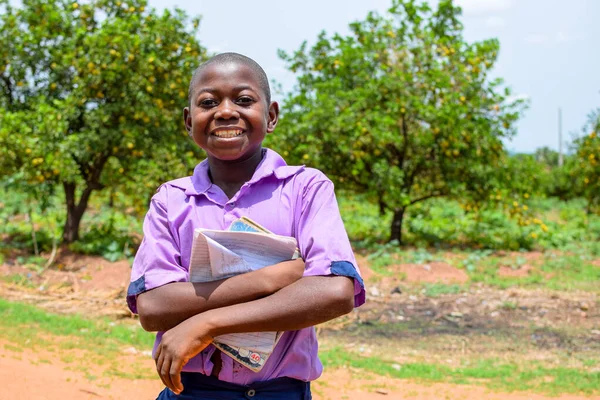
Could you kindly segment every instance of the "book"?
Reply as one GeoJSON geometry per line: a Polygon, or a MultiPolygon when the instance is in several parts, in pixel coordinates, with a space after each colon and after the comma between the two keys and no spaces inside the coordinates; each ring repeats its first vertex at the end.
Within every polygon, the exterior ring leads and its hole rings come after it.
{"type": "MultiPolygon", "coordinates": [[[[195,229],[190,264],[190,282],[204,282],[223,279],[236,275],[248,272],[284,261],[300,257],[295,238],[274,234],[247,217],[242,217],[232,223],[227,231],[204,229],[195,229]]],[[[256,372],[260,371],[273,351],[283,332],[258,332],[254,333],[230,334],[215,337],[214,344],[217,348],[251,370],[256,372]]]]}

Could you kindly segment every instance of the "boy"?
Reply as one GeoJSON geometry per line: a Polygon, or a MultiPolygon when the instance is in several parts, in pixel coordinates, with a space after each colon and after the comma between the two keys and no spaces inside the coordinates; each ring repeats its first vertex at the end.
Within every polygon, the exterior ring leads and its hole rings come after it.
{"type": "Polygon", "coordinates": [[[216,55],[197,69],[191,80],[189,92],[190,104],[184,110],[185,125],[193,141],[207,152],[207,159],[195,168],[193,176],[175,180],[161,186],[152,200],[144,225],[144,238],[134,262],[127,301],[133,312],[138,312],[142,326],[148,331],[158,331],[154,354],[158,373],[167,387],[158,399],[310,399],[310,382],[320,376],[323,367],[318,359],[314,326],[347,313],[364,302],[364,287],[338,209],[331,181],[315,169],[290,166],[275,152],[262,148],[262,141],[277,125],[279,111],[277,102],[271,102],[268,80],[262,68],[252,60],[235,52],[216,55]],[[195,228],[225,229],[240,216],[247,216],[276,234],[296,237],[303,259],[289,261],[217,282],[190,283],[188,274],[193,234],[195,228]],[[261,331],[285,331],[273,353],[259,372],[255,373],[217,351],[211,344],[214,337],[222,334],[261,331]]]}

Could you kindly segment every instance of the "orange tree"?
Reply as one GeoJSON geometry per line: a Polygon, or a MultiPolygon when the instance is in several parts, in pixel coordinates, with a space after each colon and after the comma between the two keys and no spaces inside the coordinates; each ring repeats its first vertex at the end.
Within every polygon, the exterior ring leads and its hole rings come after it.
{"type": "Polygon", "coordinates": [[[574,145],[576,163],[575,167],[571,171],[572,178],[576,181],[579,188],[579,192],[587,199],[589,212],[600,212],[600,109],[591,113],[588,119],[588,122],[584,129],[585,135],[575,140],[574,145]]]}
{"type": "Polygon", "coordinates": [[[64,190],[66,213],[63,235],[65,243],[78,240],[80,222],[92,193],[109,185],[128,186],[134,195],[150,181],[149,171],[173,169],[172,174],[177,175],[187,170],[188,153],[195,150],[191,142],[182,136],[181,109],[187,100],[187,83],[192,70],[206,54],[195,37],[199,22],[198,18],[190,20],[182,10],[158,12],[148,8],[146,0],[101,0],[90,2],[58,0],[26,0],[16,8],[10,0],[0,0],[0,171],[4,180],[17,182],[33,190],[41,184],[60,187],[64,190]]]}
{"type": "Polygon", "coordinates": [[[411,205],[435,197],[445,196],[482,201],[489,199],[490,192],[503,182],[497,170],[504,165],[506,156],[502,140],[514,135],[514,124],[524,106],[522,101],[508,101],[510,93],[500,79],[489,79],[489,73],[497,57],[500,43],[494,39],[471,43],[464,41],[460,19],[461,10],[450,1],[440,1],[436,9],[413,0],[394,0],[388,16],[371,13],[363,20],[351,24],[349,36],[320,34],[314,47],[308,48],[306,42],[293,55],[280,51],[280,55],[298,76],[297,85],[284,104],[281,124],[272,139],[291,161],[309,163],[324,169],[339,186],[367,193],[378,203],[381,211],[392,210],[393,216],[390,232],[391,239],[402,242],[402,222],[406,211],[411,205]]]}

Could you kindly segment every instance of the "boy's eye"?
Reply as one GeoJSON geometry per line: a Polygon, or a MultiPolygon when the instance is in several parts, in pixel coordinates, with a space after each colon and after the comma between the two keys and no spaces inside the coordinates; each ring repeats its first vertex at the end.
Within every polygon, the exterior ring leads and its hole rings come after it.
{"type": "Polygon", "coordinates": [[[200,101],[200,106],[203,107],[212,107],[216,105],[218,105],[217,104],[216,100],[209,98],[208,99],[204,99],[200,101]]]}
{"type": "Polygon", "coordinates": [[[253,103],[254,101],[255,100],[251,97],[247,96],[242,96],[238,98],[237,103],[241,105],[249,105],[253,103]]]}

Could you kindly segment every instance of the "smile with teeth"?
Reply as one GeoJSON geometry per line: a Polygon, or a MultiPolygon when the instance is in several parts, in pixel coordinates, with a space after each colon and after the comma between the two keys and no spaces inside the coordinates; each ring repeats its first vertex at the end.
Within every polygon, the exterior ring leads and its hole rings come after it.
{"type": "Polygon", "coordinates": [[[221,138],[233,138],[239,136],[243,134],[243,131],[238,129],[232,129],[230,130],[221,130],[213,132],[213,135],[218,137],[221,138]]]}

